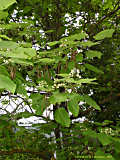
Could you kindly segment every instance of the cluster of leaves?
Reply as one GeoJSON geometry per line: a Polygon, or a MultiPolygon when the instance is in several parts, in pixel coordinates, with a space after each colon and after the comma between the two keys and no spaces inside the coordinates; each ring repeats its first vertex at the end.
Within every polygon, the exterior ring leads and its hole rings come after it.
{"type": "Polygon", "coordinates": [[[86,159],[86,158],[97,159],[101,157],[104,159],[110,158],[111,160],[118,159],[120,154],[119,123],[119,74],[119,22],[118,24],[120,6],[119,1],[107,0],[104,3],[99,0],[83,1],[75,0],[71,1],[59,0],[60,1],[52,0],[48,1],[36,0],[33,1],[29,0],[23,1],[7,0],[3,2],[0,0],[0,89],[1,101],[2,105],[0,109],[5,112],[0,118],[0,140],[1,144],[0,153],[1,157],[8,159],[39,159],[53,159],[55,153],[58,160],[65,159],[75,159],[79,158],[86,159]],[[45,121],[45,123],[32,123],[32,127],[29,129],[17,125],[18,119],[31,117],[35,116],[45,121]],[[77,27],[73,26],[79,17],[82,17],[77,27]],[[14,104],[13,110],[9,112],[6,107],[14,104]],[[66,20],[66,14],[69,14],[71,20],[66,20]],[[44,113],[46,109],[50,113],[44,117],[44,113]],[[79,123],[81,117],[85,119],[79,123]],[[51,120],[49,114],[54,116],[51,120]],[[98,13],[98,19],[96,15],[98,13]],[[22,113],[20,110],[22,107],[22,113]]]}

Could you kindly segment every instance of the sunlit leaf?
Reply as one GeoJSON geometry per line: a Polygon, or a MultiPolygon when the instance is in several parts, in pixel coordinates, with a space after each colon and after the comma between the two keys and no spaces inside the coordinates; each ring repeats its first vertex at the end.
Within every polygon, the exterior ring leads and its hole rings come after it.
{"type": "Polygon", "coordinates": [[[47,44],[51,47],[57,44],[61,44],[60,43],[59,41],[52,41],[54,42],[50,42],[47,44]]]}
{"type": "Polygon", "coordinates": [[[111,38],[115,30],[113,29],[107,29],[105,30],[100,32],[96,35],[94,37],[95,40],[101,40],[105,38],[111,38]]]}
{"type": "Polygon", "coordinates": [[[18,47],[18,43],[11,41],[0,41],[0,49],[13,49],[18,47]]]}
{"type": "Polygon", "coordinates": [[[5,35],[0,35],[0,39],[1,38],[8,40],[12,40],[12,39],[5,35]]]}
{"type": "MultiPolygon", "coordinates": [[[[17,47],[16,49],[5,51],[1,51],[0,54],[4,56],[5,57],[17,58],[12,60],[16,60],[16,64],[18,60],[19,62],[19,59],[26,59],[30,59],[36,55],[36,51],[35,50],[31,48],[27,48],[17,47]]],[[[21,61],[22,64],[22,60],[21,61]]]]}
{"type": "Polygon", "coordinates": [[[85,53],[86,55],[89,59],[96,57],[101,58],[102,54],[102,53],[98,51],[89,50],[85,53]]]}
{"type": "Polygon", "coordinates": [[[68,37],[67,39],[72,41],[76,40],[80,40],[85,38],[86,36],[87,38],[87,34],[84,32],[80,32],[82,33],[75,34],[68,37]]]}
{"type": "Polygon", "coordinates": [[[0,0],[0,10],[3,10],[8,8],[8,7],[16,2],[16,0],[0,0]]]}
{"type": "Polygon", "coordinates": [[[86,47],[88,46],[89,47],[100,44],[99,42],[94,42],[87,40],[89,41],[85,41],[84,43],[84,41],[79,44],[83,46],[86,47]]]}
{"type": "Polygon", "coordinates": [[[49,99],[50,103],[53,104],[64,102],[68,99],[66,98],[68,98],[66,93],[62,93],[57,92],[53,93],[53,94],[49,99]]]}
{"type": "Polygon", "coordinates": [[[5,89],[13,93],[14,93],[16,88],[16,84],[8,77],[4,75],[0,75],[0,89],[5,89]]]}

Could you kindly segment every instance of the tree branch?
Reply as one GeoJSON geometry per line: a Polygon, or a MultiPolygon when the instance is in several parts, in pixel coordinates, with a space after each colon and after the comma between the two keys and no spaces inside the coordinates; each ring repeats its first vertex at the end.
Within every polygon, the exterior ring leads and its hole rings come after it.
{"type": "Polygon", "coordinates": [[[105,16],[104,16],[99,20],[97,21],[97,25],[98,25],[104,21],[106,19],[110,17],[116,13],[116,12],[120,10],[120,6],[118,6],[117,9],[110,12],[105,16]]]}

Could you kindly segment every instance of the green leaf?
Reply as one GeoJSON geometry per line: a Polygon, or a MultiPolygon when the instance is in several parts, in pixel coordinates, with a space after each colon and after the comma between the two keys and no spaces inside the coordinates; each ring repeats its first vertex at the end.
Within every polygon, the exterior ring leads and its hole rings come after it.
{"type": "Polygon", "coordinates": [[[66,98],[68,98],[66,93],[64,93],[54,92],[53,94],[49,99],[50,103],[53,104],[64,102],[68,99],[66,98]]]}
{"type": "Polygon", "coordinates": [[[0,48],[3,49],[13,49],[18,47],[18,43],[11,41],[0,41],[0,48]]]}
{"type": "Polygon", "coordinates": [[[95,154],[94,158],[96,159],[94,160],[100,160],[98,159],[106,160],[107,158],[105,153],[99,149],[98,149],[96,153],[95,154]]]}
{"type": "Polygon", "coordinates": [[[20,64],[26,66],[31,66],[29,65],[33,66],[33,63],[30,61],[25,59],[19,58],[21,59],[17,58],[12,58],[9,60],[13,63],[20,64]]]}
{"type": "Polygon", "coordinates": [[[74,99],[68,102],[68,109],[76,118],[78,116],[79,112],[79,108],[78,101],[74,99]]]}
{"type": "Polygon", "coordinates": [[[17,2],[15,1],[17,0],[0,0],[0,10],[2,10],[6,9],[11,5],[17,2]]]}
{"type": "Polygon", "coordinates": [[[4,66],[0,66],[0,75],[4,75],[9,77],[9,74],[7,70],[4,66]]]}
{"type": "Polygon", "coordinates": [[[52,41],[54,42],[50,42],[47,44],[51,47],[57,44],[61,44],[60,43],[59,41],[52,41]]]}
{"type": "Polygon", "coordinates": [[[69,127],[70,125],[70,119],[69,115],[64,108],[58,108],[55,112],[55,118],[56,122],[60,123],[62,126],[69,127]]]}
{"type": "Polygon", "coordinates": [[[79,53],[76,55],[76,61],[78,62],[82,62],[83,60],[83,55],[79,53]]]}
{"type": "MultiPolygon", "coordinates": [[[[35,56],[36,56],[36,51],[35,50],[31,48],[27,48],[17,47],[18,48],[8,51],[10,50],[6,51],[1,51],[0,54],[4,56],[5,57],[17,58],[16,59],[16,64],[19,60],[18,59],[30,59],[35,56]]],[[[22,62],[25,63],[21,60],[21,64],[22,62]]]]}
{"type": "Polygon", "coordinates": [[[5,89],[13,93],[15,92],[16,88],[16,84],[8,77],[4,75],[0,75],[0,89],[5,89]]]}
{"type": "Polygon", "coordinates": [[[78,102],[81,102],[79,101],[83,102],[84,101],[84,97],[81,95],[76,93],[72,93],[67,95],[70,100],[74,100],[78,102]]]}
{"type": "Polygon", "coordinates": [[[29,112],[25,111],[26,112],[22,112],[15,114],[15,117],[17,120],[22,118],[25,117],[23,118],[28,118],[32,116],[33,116],[33,114],[29,112]]]}
{"type": "Polygon", "coordinates": [[[96,35],[94,37],[95,40],[101,40],[105,38],[111,38],[113,34],[113,32],[116,30],[112,29],[107,29],[105,30],[100,32],[96,35]]]}
{"type": "Polygon", "coordinates": [[[90,96],[86,95],[84,95],[84,99],[87,104],[94,108],[98,110],[101,110],[100,106],[98,105],[97,104],[90,96]]]}
{"type": "Polygon", "coordinates": [[[96,78],[90,79],[86,79],[74,80],[73,78],[67,77],[66,78],[58,79],[56,79],[57,84],[59,82],[60,82],[75,83],[73,84],[81,85],[83,83],[94,84],[98,84],[96,82],[92,82],[96,80],[96,78]]]}
{"type": "Polygon", "coordinates": [[[38,94],[39,93],[35,94],[31,94],[31,97],[30,97],[32,100],[32,108],[36,110],[36,114],[41,115],[42,115],[44,111],[46,108],[46,101],[44,95],[38,94]]]}
{"type": "Polygon", "coordinates": [[[0,20],[4,19],[8,16],[8,12],[4,11],[0,11],[0,20]]]}
{"type": "Polygon", "coordinates": [[[8,40],[12,40],[12,39],[5,35],[0,35],[0,39],[1,38],[8,40]]]}
{"type": "Polygon", "coordinates": [[[103,144],[101,145],[107,145],[111,143],[111,140],[109,136],[103,133],[99,133],[97,137],[98,137],[99,141],[103,144]]]}
{"type": "Polygon", "coordinates": [[[89,47],[100,44],[99,42],[94,42],[87,40],[89,41],[85,41],[84,43],[84,41],[79,44],[82,45],[84,47],[89,47]]]}
{"type": "Polygon", "coordinates": [[[82,33],[75,34],[70,36],[65,39],[67,39],[71,41],[84,39],[86,36],[87,38],[87,34],[84,32],[80,32],[82,33]]]}
{"type": "Polygon", "coordinates": [[[17,77],[16,78],[16,85],[17,83],[16,89],[16,93],[20,94],[27,97],[27,93],[26,86],[22,84],[24,83],[17,77]]]}
{"type": "Polygon", "coordinates": [[[29,48],[17,47],[19,48],[15,49],[16,56],[14,57],[17,58],[28,59],[32,59],[31,58],[36,56],[36,52],[35,49],[29,48]]]}
{"type": "Polygon", "coordinates": [[[50,64],[55,63],[55,59],[47,58],[42,58],[38,60],[34,63],[48,64],[50,64]]]}
{"type": "Polygon", "coordinates": [[[96,67],[90,64],[84,64],[85,67],[90,70],[94,72],[104,74],[104,72],[100,70],[96,67]]]}
{"type": "Polygon", "coordinates": [[[87,83],[89,83],[87,84],[94,83],[96,82],[92,82],[96,80],[96,78],[92,78],[90,79],[81,79],[77,81],[74,81],[78,84],[87,83]]]}
{"type": "Polygon", "coordinates": [[[102,54],[102,53],[98,51],[88,50],[89,51],[85,52],[86,56],[90,59],[96,57],[101,58],[102,54]]]}

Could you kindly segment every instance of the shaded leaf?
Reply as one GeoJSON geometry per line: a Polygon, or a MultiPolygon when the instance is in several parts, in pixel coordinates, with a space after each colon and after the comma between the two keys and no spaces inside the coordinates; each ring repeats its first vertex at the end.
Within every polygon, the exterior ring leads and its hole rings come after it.
{"type": "Polygon", "coordinates": [[[78,101],[77,101],[74,99],[68,102],[68,109],[76,118],[78,116],[79,112],[79,108],[78,101]]]}
{"type": "Polygon", "coordinates": [[[99,133],[97,137],[98,137],[99,141],[103,144],[101,145],[107,145],[111,143],[111,140],[109,136],[103,133],[99,133]]]}
{"type": "Polygon", "coordinates": [[[8,16],[8,12],[4,11],[0,11],[0,20],[6,18],[8,16]]]}
{"type": "Polygon", "coordinates": [[[101,110],[100,106],[98,105],[97,104],[90,96],[86,95],[84,95],[84,99],[87,104],[94,108],[98,110],[101,110]]]}
{"type": "Polygon", "coordinates": [[[40,94],[36,93],[38,94],[31,94],[31,97],[30,97],[32,100],[32,108],[36,110],[36,114],[41,115],[42,115],[44,111],[46,108],[46,101],[44,97],[45,96],[40,94]]]}
{"type": "Polygon", "coordinates": [[[68,127],[70,126],[70,119],[69,115],[64,108],[58,108],[55,112],[55,120],[63,126],[68,127]]]}
{"type": "Polygon", "coordinates": [[[104,72],[100,70],[96,67],[90,64],[84,64],[85,67],[90,70],[94,72],[104,74],[104,72]]]}

